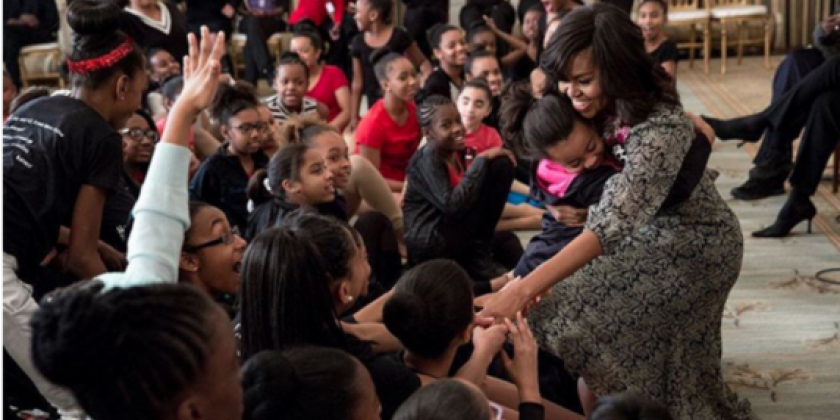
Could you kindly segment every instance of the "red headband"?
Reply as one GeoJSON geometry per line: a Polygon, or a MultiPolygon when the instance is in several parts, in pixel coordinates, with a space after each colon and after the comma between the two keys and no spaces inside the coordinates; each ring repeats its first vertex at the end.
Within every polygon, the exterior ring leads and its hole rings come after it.
{"type": "Polygon", "coordinates": [[[97,57],[77,61],[67,60],[69,73],[81,74],[85,74],[111,67],[129,54],[133,48],[133,43],[131,38],[126,37],[125,41],[111,51],[104,55],[97,57]]]}

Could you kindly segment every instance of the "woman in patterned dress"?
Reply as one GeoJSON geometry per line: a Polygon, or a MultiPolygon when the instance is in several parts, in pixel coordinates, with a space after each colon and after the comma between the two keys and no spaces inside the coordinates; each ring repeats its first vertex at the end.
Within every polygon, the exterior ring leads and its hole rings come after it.
{"type": "MultiPolygon", "coordinates": [[[[528,316],[541,347],[563,358],[567,367],[581,376],[591,391],[600,396],[630,390],[667,405],[675,419],[744,419],[754,417],[747,402],[740,401],[724,384],[721,373],[721,318],[725,301],[739,274],[743,253],[743,240],[739,222],[715,189],[713,172],[700,169],[698,180],[682,203],[671,207],[663,206],[672,189],[678,188],[683,165],[691,161],[696,125],[709,138],[715,138],[707,125],[682,110],[677,93],[664,74],[646,55],[642,34],[625,13],[610,5],[598,4],[577,9],[566,16],[543,57],[542,68],[551,80],[547,85],[570,97],[577,112],[605,130],[605,138],[619,126],[628,126],[624,170],[607,181],[600,203],[590,209],[583,234],[521,281],[514,282],[486,302],[482,315],[510,317],[544,295],[528,316]]],[[[598,158],[585,140],[541,138],[545,121],[528,115],[518,122],[532,149],[561,164],[576,164],[598,158]]]]}

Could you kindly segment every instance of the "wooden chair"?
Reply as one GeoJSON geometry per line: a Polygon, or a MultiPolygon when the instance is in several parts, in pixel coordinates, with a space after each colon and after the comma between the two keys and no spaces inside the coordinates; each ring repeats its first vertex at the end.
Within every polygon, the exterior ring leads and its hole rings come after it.
{"type": "MultiPolygon", "coordinates": [[[[244,55],[244,49],[247,42],[247,35],[237,32],[231,36],[231,57],[234,69],[234,77],[240,78],[244,71],[245,66],[244,55]]],[[[280,33],[278,32],[269,37],[267,44],[270,52],[274,57],[277,62],[284,51],[288,50],[292,35],[291,33],[280,33]]]]}
{"type": "Polygon", "coordinates": [[[770,61],[769,57],[771,45],[772,27],[772,20],[767,6],[763,4],[763,0],[709,0],[711,4],[710,12],[713,20],[720,23],[721,31],[721,74],[726,74],[727,64],[727,57],[729,42],[727,25],[734,23],[737,29],[737,44],[738,64],[742,64],[743,54],[744,45],[764,45],[765,68],[770,68],[770,61]],[[763,39],[744,39],[747,31],[747,24],[757,22],[762,24],[764,34],[763,39]]]}
{"type": "Polygon", "coordinates": [[[677,49],[689,49],[689,67],[693,68],[696,48],[703,48],[704,73],[709,74],[709,65],[711,53],[711,14],[708,7],[701,7],[700,0],[668,0],[668,26],[674,27],[681,26],[689,26],[689,38],[687,42],[677,43],[677,49]],[[702,31],[702,40],[697,41],[697,31],[698,25],[702,31]]]}
{"type": "Polygon", "coordinates": [[[22,49],[18,58],[22,88],[25,88],[33,84],[45,83],[58,85],[62,90],[65,86],[65,82],[59,69],[62,55],[59,44],[56,42],[28,46],[22,49]]]}

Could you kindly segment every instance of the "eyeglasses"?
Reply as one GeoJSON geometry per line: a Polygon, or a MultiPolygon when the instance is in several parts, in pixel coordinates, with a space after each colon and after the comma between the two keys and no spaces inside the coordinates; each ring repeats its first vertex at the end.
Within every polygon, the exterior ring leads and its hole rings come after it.
{"type": "Polygon", "coordinates": [[[249,134],[256,130],[259,132],[265,131],[268,126],[263,121],[258,123],[250,124],[243,124],[239,126],[233,126],[232,128],[240,131],[246,134],[249,134]]]}
{"type": "Polygon", "coordinates": [[[125,128],[119,131],[119,134],[126,135],[130,138],[135,141],[142,141],[144,137],[149,139],[153,143],[159,142],[160,138],[159,134],[156,130],[150,129],[146,130],[136,127],[131,128],[125,128]]]}
{"type": "Polygon", "coordinates": [[[237,227],[233,227],[230,231],[222,235],[220,238],[206,242],[201,244],[189,246],[184,246],[183,250],[186,252],[191,252],[193,253],[206,248],[224,244],[225,245],[230,245],[234,243],[236,237],[241,237],[239,229],[237,227]]]}
{"type": "Polygon", "coordinates": [[[492,416],[494,420],[502,420],[503,418],[503,411],[504,413],[502,406],[498,404],[491,401],[490,400],[489,405],[492,416]]]}

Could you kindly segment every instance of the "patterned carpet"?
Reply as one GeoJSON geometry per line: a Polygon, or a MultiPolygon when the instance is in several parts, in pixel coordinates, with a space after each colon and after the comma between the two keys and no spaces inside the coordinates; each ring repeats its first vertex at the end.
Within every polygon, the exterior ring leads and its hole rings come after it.
{"type": "MultiPolygon", "coordinates": [[[[807,235],[804,222],[794,229],[794,235],[784,239],[754,239],[748,234],[773,222],[784,200],[784,196],[749,203],[730,198],[729,191],[743,182],[757,148],[753,145],[737,148],[735,142],[717,142],[710,164],[722,174],[717,182],[721,194],[727,198],[740,219],[746,240],[742,274],[729,299],[723,322],[724,366],[728,383],[751,401],[758,416],[766,420],[821,420],[840,417],[840,286],[831,286],[815,281],[813,276],[820,270],[840,266],[840,225],[834,220],[840,213],[840,197],[830,193],[829,171],[814,201],[821,215],[814,222],[814,234],[807,235]]],[[[727,76],[717,74],[705,75],[697,65],[692,71],[685,62],[680,64],[679,87],[685,107],[692,112],[724,117],[740,116],[757,110],[769,103],[773,69],[765,69],[758,57],[748,58],[739,66],[731,62],[727,76]]],[[[719,63],[713,60],[712,72],[719,70],[719,63]]],[[[780,56],[771,60],[776,66],[782,60],[780,56]]]]}

